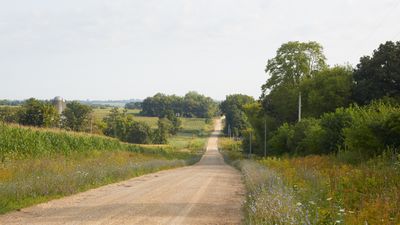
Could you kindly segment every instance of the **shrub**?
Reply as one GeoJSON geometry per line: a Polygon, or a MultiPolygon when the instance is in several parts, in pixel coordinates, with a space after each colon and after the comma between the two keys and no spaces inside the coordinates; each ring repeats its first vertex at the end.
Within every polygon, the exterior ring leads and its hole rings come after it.
{"type": "Polygon", "coordinates": [[[322,131],[318,120],[312,118],[308,119],[304,119],[293,126],[293,135],[292,139],[287,143],[291,143],[289,147],[292,152],[299,154],[314,153],[318,153],[320,147],[321,133],[322,131]]]}
{"type": "Polygon", "coordinates": [[[144,122],[133,121],[128,127],[127,133],[126,136],[126,141],[130,143],[144,144],[148,144],[151,143],[151,129],[149,125],[148,125],[144,122]]]}
{"type": "Polygon", "coordinates": [[[277,154],[290,153],[291,151],[290,147],[294,132],[293,128],[288,123],[284,123],[281,127],[279,127],[272,137],[269,139],[268,144],[271,153],[273,154],[277,154]]]}
{"type": "Polygon", "coordinates": [[[27,100],[26,100],[21,109],[19,113],[19,122],[24,125],[42,127],[54,127],[59,125],[59,115],[55,107],[49,103],[46,103],[32,98],[27,100]]]}
{"type": "Polygon", "coordinates": [[[5,106],[7,107],[0,107],[0,122],[11,123],[17,123],[18,121],[18,108],[16,107],[9,107],[5,106]]]}
{"type": "Polygon", "coordinates": [[[367,158],[378,155],[388,148],[388,143],[392,142],[393,139],[398,131],[399,124],[397,119],[400,109],[398,106],[394,106],[380,102],[374,102],[368,106],[362,107],[355,106],[348,108],[346,111],[352,116],[352,122],[350,126],[343,129],[345,146],[347,151],[356,152],[361,156],[367,158]],[[390,135],[387,137],[384,135],[386,134],[390,135]]]}
{"type": "Polygon", "coordinates": [[[342,149],[344,146],[344,138],[343,129],[351,125],[352,120],[351,115],[342,108],[341,108],[332,113],[327,113],[322,116],[320,122],[321,127],[323,131],[322,135],[321,146],[321,153],[328,153],[335,152],[339,149],[342,149]]]}

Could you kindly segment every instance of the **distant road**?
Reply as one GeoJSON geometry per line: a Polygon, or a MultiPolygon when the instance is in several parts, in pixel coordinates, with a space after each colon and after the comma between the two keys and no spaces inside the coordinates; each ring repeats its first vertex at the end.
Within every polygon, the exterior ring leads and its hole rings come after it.
{"type": "Polygon", "coordinates": [[[164,224],[168,225],[179,224],[185,225],[196,224],[240,224],[242,219],[241,206],[244,199],[244,189],[239,172],[224,163],[223,159],[217,149],[218,135],[221,129],[221,121],[217,120],[215,130],[209,139],[206,153],[198,164],[193,166],[163,171],[139,177],[122,182],[105,186],[75,195],[35,206],[0,216],[0,224],[138,224],[164,224]]]}

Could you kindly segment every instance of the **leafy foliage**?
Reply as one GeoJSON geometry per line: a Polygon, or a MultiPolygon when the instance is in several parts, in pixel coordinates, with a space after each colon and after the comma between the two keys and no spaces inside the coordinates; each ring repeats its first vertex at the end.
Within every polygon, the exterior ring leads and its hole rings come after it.
{"type": "Polygon", "coordinates": [[[128,103],[125,104],[125,109],[142,109],[142,102],[130,102],[128,103]]]}
{"type": "Polygon", "coordinates": [[[93,110],[90,106],[81,104],[77,101],[74,101],[67,103],[67,107],[63,112],[63,116],[62,123],[65,128],[75,131],[85,131],[88,127],[91,119],[91,114],[93,110]]]}
{"type": "Polygon", "coordinates": [[[4,107],[0,107],[0,122],[11,123],[17,123],[19,119],[19,113],[18,115],[19,109],[16,107],[2,106],[4,107]]]}
{"type": "Polygon", "coordinates": [[[246,104],[252,103],[255,101],[253,97],[245,95],[239,94],[235,94],[231,95],[228,95],[224,101],[220,104],[220,108],[221,112],[225,115],[225,124],[224,131],[227,135],[229,127],[233,135],[236,136],[242,136],[243,131],[247,129],[249,126],[246,116],[244,112],[244,108],[246,104]]]}
{"type": "Polygon", "coordinates": [[[216,114],[217,110],[217,104],[210,98],[200,94],[196,92],[188,92],[184,97],[180,97],[175,95],[167,95],[159,93],[151,97],[146,98],[142,103],[142,108],[141,115],[146,116],[150,116],[163,117],[168,114],[172,112],[174,114],[185,117],[189,117],[210,118],[216,114]]]}
{"type": "Polygon", "coordinates": [[[372,57],[368,56],[362,57],[354,73],[354,82],[353,97],[356,102],[360,104],[367,104],[375,99],[379,99],[385,96],[394,97],[399,101],[400,97],[400,42],[393,42],[389,41],[384,44],[381,44],[378,49],[374,51],[372,57]]]}
{"type": "Polygon", "coordinates": [[[322,46],[316,42],[309,42],[305,43],[296,41],[283,44],[276,52],[276,56],[268,61],[265,72],[270,74],[270,77],[266,83],[262,87],[264,97],[266,91],[282,84],[287,84],[293,86],[298,85],[303,77],[311,77],[316,72],[326,67],[325,59],[322,46]]]}
{"type": "Polygon", "coordinates": [[[337,66],[330,68],[326,68],[320,71],[315,72],[315,75],[311,78],[306,78],[301,81],[300,88],[302,95],[303,115],[306,117],[318,117],[327,112],[334,112],[336,108],[347,107],[350,103],[351,98],[352,76],[352,69],[348,66],[337,66]]]}
{"type": "Polygon", "coordinates": [[[52,104],[40,101],[33,98],[30,98],[23,103],[19,116],[19,122],[24,125],[42,127],[54,127],[59,125],[60,118],[58,113],[56,109],[52,104]]]}

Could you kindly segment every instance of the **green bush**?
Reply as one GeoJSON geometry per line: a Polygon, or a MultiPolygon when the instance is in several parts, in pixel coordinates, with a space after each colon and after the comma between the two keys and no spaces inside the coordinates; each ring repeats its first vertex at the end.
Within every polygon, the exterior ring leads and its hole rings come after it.
{"type": "Polygon", "coordinates": [[[340,149],[342,156],[345,152],[346,157],[354,158],[352,160],[366,159],[380,154],[387,149],[398,151],[400,144],[400,107],[392,104],[379,101],[363,107],[353,106],[345,109],[341,108],[336,110],[336,112],[324,114],[321,119],[307,118],[293,125],[290,125],[286,123],[277,129],[268,142],[272,154],[281,154],[285,153],[301,155],[312,154],[322,154],[337,153],[340,149]]]}
{"type": "Polygon", "coordinates": [[[18,123],[18,113],[19,109],[18,107],[14,107],[4,106],[5,107],[0,107],[0,122],[11,123],[18,123]]]}
{"type": "Polygon", "coordinates": [[[398,116],[400,109],[398,106],[394,106],[380,102],[374,102],[368,106],[362,107],[355,106],[348,108],[346,111],[352,116],[352,122],[350,126],[343,129],[345,147],[347,151],[355,152],[359,153],[360,156],[368,158],[374,156],[379,155],[384,151],[390,147],[389,143],[398,138],[396,135],[399,129],[399,125],[398,116]],[[388,136],[384,135],[388,133],[388,136]]]}
{"type": "Polygon", "coordinates": [[[321,117],[320,121],[321,129],[322,127],[321,153],[328,153],[337,152],[338,149],[344,149],[344,138],[343,129],[351,125],[352,118],[350,114],[343,108],[338,108],[335,112],[331,113],[326,113],[321,117]]]}
{"type": "Polygon", "coordinates": [[[292,146],[291,142],[293,138],[294,132],[293,128],[288,123],[284,123],[281,127],[279,127],[272,137],[269,139],[268,143],[267,143],[270,150],[269,152],[273,154],[277,154],[290,153],[291,151],[290,146],[292,146]]]}
{"type": "Polygon", "coordinates": [[[297,123],[294,129],[294,138],[293,143],[296,148],[296,153],[301,155],[312,154],[319,154],[324,153],[324,148],[322,147],[322,143],[325,132],[321,126],[319,120],[315,119],[305,119],[298,123],[297,123]]]}
{"type": "Polygon", "coordinates": [[[152,142],[151,135],[151,127],[144,122],[138,121],[134,121],[129,124],[128,129],[126,135],[126,141],[130,143],[144,144],[148,144],[152,142]]]}

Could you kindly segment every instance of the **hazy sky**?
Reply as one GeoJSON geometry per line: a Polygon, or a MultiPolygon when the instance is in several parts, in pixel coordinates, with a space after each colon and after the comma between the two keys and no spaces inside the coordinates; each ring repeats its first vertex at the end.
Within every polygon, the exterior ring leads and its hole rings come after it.
{"type": "Polygon", "coordinates": [[[143,98],[159,92],[182,95],[192,89],[217,99],[222,99],[229,93],[243,93],[259,97],[260,87],[267,79],[264,69],[267,60],[275,55],[276,50],[282,43],[293,40],[306,41],[312,40],[323,44],[329,65],[348,63],[356,65],[361,55],[371,54],[383,41],[400,39],[400,0],[256,0],[62,0],[0,0],[0,98],[21,99],[30,97],[49,98],[59,95],[67,99],[116,99],[143,98]]]}

